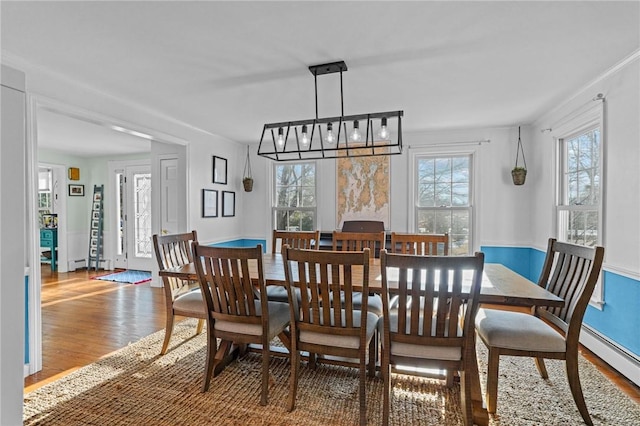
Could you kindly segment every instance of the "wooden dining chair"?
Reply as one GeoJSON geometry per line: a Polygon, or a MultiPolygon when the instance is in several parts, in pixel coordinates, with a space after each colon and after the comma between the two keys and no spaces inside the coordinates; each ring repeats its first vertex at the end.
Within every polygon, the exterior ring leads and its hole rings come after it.
{"type": "MultiPolygon", "coordinates": [[[[284,231],[274,230],[272,240],[272,254],[280,253],[283,247],[287,245],[292,248],[307,249],[312,249],[319,250],[319,245],[320,231],[284,231]]],[[[267,291],[268,301],[288,302],[288,297],[286,289],[282,286],[268,286],[267,291]]]]}
{"type": "Polygon", "coordinates": [[[273,230],[272,241],[272,254],[280,252],[285,245],[288,245],[292,248],[307,249],[318,249],[319,244],[320,232],[319,230],[313,231],[287,231],[273,230]]]}
{"type": "Polygon", "coordinates": [[[423,234],[401,233],[391,232],[391,249],[392,253],[396,253],[420,255],[449,255],[449,237],[447,233],[443,234],[423,234]]]}
{"type": "Polygon", "coordinates": [[[261,405],[266,405],[268,401],[270,342],[275,336],[282,335],[285,342],[289,340],[285,332],[289,324],[289,306],[285,303],[267,301],[262,258],[262,244],[252,248],[236,248],[201,246],[194,242],[193,247],[196,268],[202,293],[206,303],[208,340],[207,349],[207,358],[202,392],[207,392],[216,363],[225,358],[233,343],[240,345],[244,353],[247,344],[255,343],[262,345],[262,380],[261,405]],[[256,262],[258,273],[257,281],[251,281],[249,262],[256,262]],[[220,347],[224,355],[217,358],[217,338],[222,340],[220,347]]]}
{"type": "Polygon", "coordinates": [[[498,392],[499,360],[500,355],[534,357],[540,374],[545,380],[548,376],[543,358],[565,360],[567,376],[573,398],[584,422],[589,425],[593,424],[585,403],[579,378],[578,363],[579,336],[585,311],[596,284],[601,268],[605,249],[599,246],[594,248],[559,242],[552,238],[548,242],[546,258],[538,284],[565,300],[564,306],[555,308],[535,307],[533,316],[527,313],[480,308],[475,324],[478,335],[489,350],[486,396],[487,408],[490,413],[496,413],[498,392]]]}
{"type": "Polygon", "coordinates": [[[333,251],[361,251],[365,248],[369,248],[373,257],[378,258],[381,249],[385,248],[386,239],[384,231],[378,232],[353,232],[333,231],[333,251]]]}
{"type": "Polygon", "coordinates": [[[286,286],[289,296],[291,331],[291,370],[288,408],[290,412],[295,408],[300,362],[300,351],[310,352],[309,365],[315,368],[315,358],[313,354],[322,354],[359,360],[359,391],[360,425],[367,425],[366,406],[366,379],[367,365],[371,376],[375,375],[374,334],[379,316],[367,311],[367,301],[369,281],[369,248],[359,252],[320,251],[293,249],[286,247],[283,253],[286,286]],[[353,304],[354,285],[362,287],[363,301],[361,308],[357,310],[353,304]],[[344,295],[344,307],[338,295],[344,295]]]}
{"type": "Polygon", "coordinates": [[[426,368],[434,368],[460,372],[461,401],[464,425],[473,425],[471,398],[471,379],[468,375],[467,361],[474,360],[474,318],[477,311],[484,266],[484,254],[479,252],[472,256],[420,256],[401,254],[391,254],[383,250],[381,256],[382,293],[384,312],[382,319],[382,360],[381,371],[384,383],[383,400],[383,425],[389,424],[391,397],[391,368],[399,365],[426,368]],[[397,295],[396,308],[390,309],[391,295],[397,295]]]}
{"type": "MultiPolygon", "coordinates": [[[[166,317],[165,336],[161,351],[161,355],[165,354],[169,345],[174,325],[175,316],[181,316],[198,318],[198,324],[196,330],[196,335],[201,333],[206,315],[205,305],[197,282],[171,277],[162,277],[165,297],[166,317]]],[[[187,233],[164,235],[153,235],[154,250],[160,271],[161,270],[184,265],[192,262],[192,256],[191,243],[197,241],[197,234],[195,230],[187,233]]]]}

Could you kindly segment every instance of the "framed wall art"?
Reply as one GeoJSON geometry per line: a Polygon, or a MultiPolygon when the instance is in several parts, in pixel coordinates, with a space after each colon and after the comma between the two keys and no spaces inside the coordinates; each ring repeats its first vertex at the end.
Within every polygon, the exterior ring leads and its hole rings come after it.
{"type": "Polygon", "coordinates": [[[73,184],[69,184],[68,187],[68,195],[71,196],[84,196],[84,185],[73,184]]]}
{"type": "Polygon", "coordinates": [[[222,191],[222,217],[231,217],[235,216],[235,192],[229,191],[222,191]]]}
{"type": "Polygon", "coordinates": [[[218,217],[218,190],[202,189],[202,217],[218,217]]]}
{"type": "Polygon", "coordinates": [[[213,156],[213,183],[227,184],[227,160],[221,157],[213,156]]]}

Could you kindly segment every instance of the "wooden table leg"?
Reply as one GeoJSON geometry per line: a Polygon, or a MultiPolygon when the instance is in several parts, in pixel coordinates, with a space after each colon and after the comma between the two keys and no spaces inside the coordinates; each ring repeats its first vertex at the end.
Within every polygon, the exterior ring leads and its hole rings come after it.
{"type": "Polygon", "coordinates": [[[477,361],[476,346],[475,347],[476,340],[475,333],[474,331],[472,351],[470,351],[471,358],[466,368],[469,368],[469,376],[471,380],[470,387],[471,385],[471,396],[473,412],[473,423],[481,426],[487,426],[489,423],[489,416],[485,406],[484,406],[483,402],[478,365],[477,361]]]}
{"type": "Polygon", "coordinates": [[[239,351],[239,347],[231,341],[226,340],[222,340],[220,346],[216,352],[214,364],[213,377],[215,377],[223,371],[226,366],[238,356],[239,351]]]}

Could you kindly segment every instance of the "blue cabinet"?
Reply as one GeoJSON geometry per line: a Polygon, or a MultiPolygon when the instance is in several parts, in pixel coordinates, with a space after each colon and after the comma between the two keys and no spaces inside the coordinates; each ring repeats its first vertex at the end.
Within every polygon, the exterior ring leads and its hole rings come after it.
{"type": "MultiPolygon", "coordinates": [[[[53,228],[47,228],[45,229],[40,229],[40,248],[49,248],[51,255],[50,259],[51,267],[51,271],[57,271],[57,250],[58,244],[57,233],[57,229],[53,228]]],[[[41,257],[41,261],[49,261],[49,259],[41,257]]]]}

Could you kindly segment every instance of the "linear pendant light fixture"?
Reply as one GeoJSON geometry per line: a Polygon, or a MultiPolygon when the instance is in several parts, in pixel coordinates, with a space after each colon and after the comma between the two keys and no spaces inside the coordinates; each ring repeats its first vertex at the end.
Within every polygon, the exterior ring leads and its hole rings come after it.
{"type": "Polygon", "coordinates": [[[312,119],[265,124],[263,130],[258,151],[258,155],[277,161],[289,161],[349,157],[358,157],[382,155],[394,155],[402,153],[402,128],[401,121],[404,111],[379,112],[345,116],[344,111],[342,74],[348,70],[344,60],[331,63],[309,66],[309,70],[314,75],[316,118],[312,119]],[[318,118],[318,103],[317,80],[318,75],[340,73],[340,87],[341,115],[336,117],[318,118]]]}

